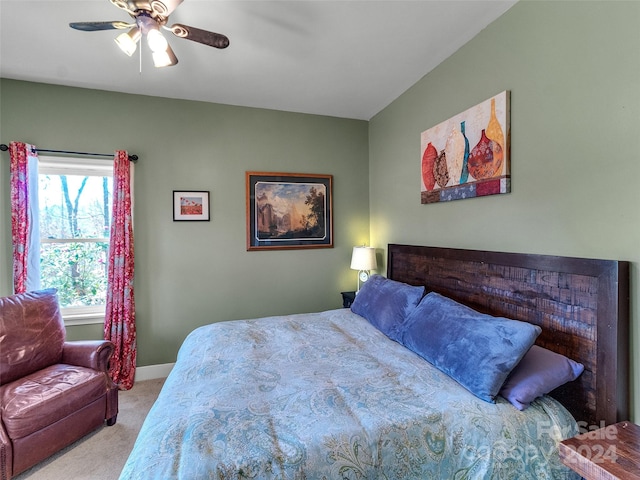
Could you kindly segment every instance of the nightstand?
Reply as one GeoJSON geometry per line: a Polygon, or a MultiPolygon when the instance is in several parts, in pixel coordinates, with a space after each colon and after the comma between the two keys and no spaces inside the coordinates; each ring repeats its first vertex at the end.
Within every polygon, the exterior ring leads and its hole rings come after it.
{"type": "Polygon", "coordinates": [[[345,308],[349,308],[355,299],[356,293],[355,291],[349,291],[347,292],[341,292],[343,303],[343,307],[345,308]]]}
{"type": "Polygon", "coordinates": [[[625,420],[619,423],[588,432],[563,441],[559,445],[559,453],[561,462],[588,480],[640,480],[640,426],[625,420]]]}

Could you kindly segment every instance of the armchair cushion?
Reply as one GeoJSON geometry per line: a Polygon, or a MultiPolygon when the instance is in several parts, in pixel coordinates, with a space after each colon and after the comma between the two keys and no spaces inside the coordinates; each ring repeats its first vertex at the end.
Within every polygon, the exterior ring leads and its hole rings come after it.
{"type": "Polygon", "coordinates": [[[66,332],[58,304],[56,289],[39,290],[0,298],[0,310],[3,320],[0,324],[0,337],[1,341],[0,356],[0,385],[6,384],[61,361],[66,332]]]}
{"type": "Polygon", "coordinates": [[[92,402],[105,396],[105,378],[104,373],[82,367],[60,364],[56,364],[34,373],[18,381],[0,387],[1,397],[1,417],[8,435],[13,439],[22,438],[76,412],[92,402]]]}

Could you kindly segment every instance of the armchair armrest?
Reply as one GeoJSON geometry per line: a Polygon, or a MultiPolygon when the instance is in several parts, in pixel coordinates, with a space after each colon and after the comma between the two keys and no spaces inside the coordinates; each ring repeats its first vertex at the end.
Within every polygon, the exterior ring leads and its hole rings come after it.
{"type": "Polygon", "coordinates": [[[62,363],[90,368],[100,371],[107,372],[110,358],[114,351],[115,347],[112,342],[105,340],[96,340],[94,341],[75,341],[65,342],[63,348],[62,363]]]}

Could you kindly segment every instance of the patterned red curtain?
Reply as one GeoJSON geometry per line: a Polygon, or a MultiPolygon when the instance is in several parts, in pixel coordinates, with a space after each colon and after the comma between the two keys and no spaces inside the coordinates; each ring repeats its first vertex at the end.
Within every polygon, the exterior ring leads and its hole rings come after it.
{"type": "Polygon", "coordinates": [[[13,259],[14,293],[18,294],[30,290],[37,290],[40,286],[39,257],[39,234],[37,210],[38,206],[37,184],[38,180],[37,167],[38,158],[33,146],[21,142],[10,142],[10,183],[13,259]]]}
{"type": "Polygon", "coordinates": [[[133,386],[136,363],[136,335],[134,289],[133,283],[134,275],[134,246],[132,216],[131,187],[132,179],[131,171],[133,167],[126,151],[117,151],[114,162],[113,181],[113,203],[111,224],[106,308],[104,330],[104,337],[115,344],[115,351],[110,364],[110,373],[113,380],[122,390],[128,390],[133,386]]]}

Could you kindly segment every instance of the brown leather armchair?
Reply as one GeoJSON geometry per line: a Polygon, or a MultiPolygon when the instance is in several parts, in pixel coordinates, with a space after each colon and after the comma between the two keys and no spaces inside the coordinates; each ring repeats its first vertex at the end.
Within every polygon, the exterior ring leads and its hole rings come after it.
{"type": "Polygon", "coordinates": [[[0,298],[0,480],[7,480],[29,468],[101,426],[115,424],[118,410],[118,389],[108,375],[108,363],[114,349],[113,343],[106,341],[65,342],[66,331],[60,312],[56,290],[48,289],[0,298]]]}

